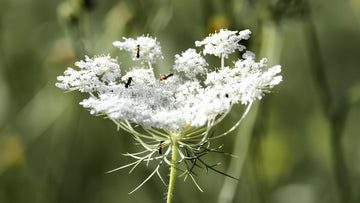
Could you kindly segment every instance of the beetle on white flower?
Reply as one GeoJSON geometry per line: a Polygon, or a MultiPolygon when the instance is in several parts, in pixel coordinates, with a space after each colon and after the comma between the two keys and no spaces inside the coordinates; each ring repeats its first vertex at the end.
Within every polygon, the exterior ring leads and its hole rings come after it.
{"type": "Polygon", "coordinates": [[[130,51],[133,61],[140,60],[142,64],[147,63],[148,67],[132,67],[130,71],[121,75],[118,63],[108,55],[95,57],[91,59],[86,56],[86,60],[75,63],[81,70],[69,68],[65,71],[64,76],[59,76],[56,86],[65,90],[77,90],[90,94],[88,98],[79,103],[84,107],[90,109],[91,114],[105,116],[115,122],[118,127],[134,135],[135,139],[144,147],[144,151],[127,155],[137,159],[134,162],[119,168],[112,170],[113,171],[132,166],[136,167],[140,162],[157,161],[158,165],[145,181],[132,191],[136,190],[156,173],[165,184],[159,172],[160,165],[170,165],[170,175],[168,199],[171,199],[177,169],[183,163],[184,176],[191,178],[200,190],[199,185],[195,182],[193,168],[199,165],[204,165],[206,169],[210,169],[227,176],[232,177],[219,171],[212,166],[205,163],[201,157],[206,154],[217,150],[210,148],[210,140],[226,135],[236,128],[248,112],[253,102],[260,99],[276,85],[282,81],[282,76],[278,75],[281,71],[280,65],[266,69],[267,58],[265,58],[256,63],[254,53],[248,51],[243,54],[243,58],[225,66],[225,59],[237,50],[241,51],[246,48],[238,43],[242,40],[247,40],[252,32],[246,30],[238,32],[223,29],[216,33],[212,34],[201,41],[195,41],[196,46],[204,46],[202,53],[213,55],[221,58],[221,68],[207,69],[209,65],[203,56],[194,49],[188,49],[180,55],[175,55],[175,64],[171,73],[161,77],[155,77],[152,66],[159,59],[163,58],[159,42],[148,35],[139,37],[137,39],[125,38],[123,42],[116,41],[112,44],[121,50],[130,51]],[[242,104],[246,105],[244,113],[231,129],[221,134],[213,135],[213,128],[223,120],[235,104],[242,104]]]}

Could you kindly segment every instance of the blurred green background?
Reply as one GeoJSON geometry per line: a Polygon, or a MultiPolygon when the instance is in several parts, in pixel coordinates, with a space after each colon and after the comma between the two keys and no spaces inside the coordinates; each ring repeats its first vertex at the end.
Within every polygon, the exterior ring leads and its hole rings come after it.
{"type": "MultiPolygon", "coordinates": [[[[222,162],[218,169],[241,179],[237,182],[211,171],[199,170],[197,179],[204,192],[199,192],[190,180],[184,182],[179,177],[175,190],[175,202],[195,203],[199,202],[288,203],[333,203],[360,202],[360,10],[360,0],[257,0],[76,0],[0,0],[0,203],[41,203],[64,202],[69,203],[164,202],[166,188],[156,176],[131,196],[127,194],[145,179],[153,169],[141,164],[130,176],[127,169],[109,174],[105,172],[130,162],[122,153],[136,152],[138,147],[127,133],[116,130],[116,126],[108,120],[92,116],[78,104],[86,96],[74,92],[65,94],[54,86],[56,77],[75,62],[89,55],[108,53],[122,61],[122,68],[128,68],[125,53],[120,53],[110,43],[124,37],[135,37],[147,33],[158,38],[163,48],[165,59],[155,66],[157,75],[168,73],[173,64],[175,54],[194,46],[194,41],[203,39],[208,33],[221,28],[240,30],[250,28],[253,33],[246,46],[257,54],[257,59],[267,56],[271,65],[282,64],[284,81],[260,102],[256,103],[240,128],[230,135],[215,142],[214,147],[224,143],[223,151],[235,154],[237,159],[222,155],[207,156],[208,162],[213,163],[222,162]]],[[[216,132],[223,132],[241,115],[242,107],[237,106],[216,132]]],[[[162,172],[167,178],[168,169],[164,168],[162,172]]]]}

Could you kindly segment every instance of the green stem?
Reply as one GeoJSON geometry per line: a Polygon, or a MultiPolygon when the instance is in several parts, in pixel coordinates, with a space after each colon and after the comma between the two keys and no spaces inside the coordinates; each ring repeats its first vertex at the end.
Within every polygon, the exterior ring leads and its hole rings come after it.
{"type": "Polygon", "coordinates": [[[322,59],[321,51],[318,38],[317,37],[314,23],[311,18],[304,26],[308,44],[308,51],[310,59],[310,66],[313,80],[323,107],[323,111],[330,124],[331,136],[331,144],[332,162],[336,182],[341,200],[348,203],[355,202],[354,193],[351,187],[351,182],[350,175],[345,158],[344,151],[342,144],[342,138],[347,117],[349,110],[349,104],[347,98],[346,91],[338,101],[335,102],[331,94],[331,86],[329,81],[326,76],[326,68],[322,59]]]}
{"type": "MultiPolygon", "coordinates": [[[[251,138],[254,133],[254,126],[257,121],[257,112],[259,108],[259,103],[255,103],[252,108],[252,113],[248,114],[248,116],[243,122],[236,133],[239,134],[235,137],[233,150],[233,154],[237,155],[239,158],[235,159],[231,159],[227,173],[237,175],[235,176],[241,177],[242,169],[247,155],[248,149],[250,146],[251,138]]],[[[282,37],[282,33],[279,26],[274,21],[267,20],[266,22],[262,22],[261,26],[262,34],[262,38],[260,50],[260,56],[262,57],[267,56],[272,66],[273,65],[278,64],[280,60],[282,46],[283,42],[282,37]]],[[[229,179],[225,179],[220,194],[219,192],[218,201],[220,203],[229,203],[234,201],[237,189],[238,182],[229,179]]],[[[262,185],[261,187],[267,187],[262,185]]]]}
{"type": "MultiPolygon", "coordinates": [[[[232,154],[233,154],[239,157],[231,159],[228,167],[227,174],[235,175],[235,177],[241,177],[243,166],[245,162],[247,155],[248,149],[250,145],[251,136],[256,119],[257,115],[257,111],[259,104],[257,101],[252,108],[252,112],[248,114],[247,118],[243,122],[236,133],[237,134],[234,139],[234,145],[232,154]]],[[[226,178],[224,181],[223,185],[218,197],[218,203],[229,203],[233,202],[237,191],[237,186],[239,182],[226,178]]]]}
{"type": "Polygon", "coordinates": [[[167,199],[167,203],[171,203],[172,202],[173,192],[175,187],[176,175],[176,167],[175,167],[178,161],[178,151],[177,153],[178,147],[178,143],[175,141],[174,140],[172,147],[172,159],[171,161],[172,165],[170,171],[170,175],[168,188],[167,199]]]}

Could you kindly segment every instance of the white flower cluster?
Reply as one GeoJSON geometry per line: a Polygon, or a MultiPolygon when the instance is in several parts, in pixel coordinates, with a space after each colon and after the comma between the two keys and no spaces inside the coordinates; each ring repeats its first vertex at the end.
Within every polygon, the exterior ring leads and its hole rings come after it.
{"type": "Polygon", "coordinates": [[[221,29],[219,33],[216,33],[211,35],[207,37],[202,41],[196,41],[195,44],[197,47],[202,46],[204,45],[204,49],[203,51],[204,55],[209,54],[214,55],[218,57],[223,57],[228,58],[228,55],[234,53],[237,49],[240,51],[244,50],[246,47],[242,45],[239,44],[240,41],[244,39],[245,40],[249,39],[251,32],[249,29],[238,32],[239,31],[233,31],[221,29]]]}
{"type": "MultiPolygon", "coordinates": [[[[65,71],[65,75],[58,77],[57,87],[68,90],[77,90],[90,93],[90,97],[80,102],[84,107],[91,109],[91,114],[104,115],[113,120],[139,124],[146,128],[152,127],[174,131],[180,130],[190,127],[199,127],[208,125],[221,115],[226,115],[234,104],[240,103],[244,104],[251,103],[255,100],[260,98],[274,86],[280,83],[283,77],[277,75],[281,70],[279,65],[266,69],[266,58],[256,63],[250,51],[243,58],[228,66],[224,66],[217,70],[207,69],[208,64],[204,58],[193,49],[188,49],[180,55],[175,55],[175,63],[173,72],[165,75],[160,78],[155,78],[151,68],[147,67],[134,67],[121,77],[119,65],[108,56],[96,57],[92,59],[88,58],[75,64],[80,70],[69,69],[65,71]]],[[[221,30],[200,42],[196,41],[196,46],[205,45],[203,53],[227,58],[232,53],[240,47],[238,43],[243,39],[249,39],[250,30],[238,31],[221,30]]],[[[114,46],[132,53],[133,60],[140,60],[153,63],[159,58],[163,58],[160,45],[156,40],[148,36],[141,36],[136,39],[124,38],[125,42],[114,41],[114,46]]]]}
{"type": "Polygon", "coordinates": [[[66,90],[78,90],[81,92],[94,93],[92,92],[104,93],[108,91],[110,87],[116,84],[117,80],[120,76],[120,68],[118,64],[116,59],[113,59],[108,55],[104,56],[97,56],[92,59],[85,55],[85,61],[79,61],[74,64],[81,69],[79,70],[69,68],[64,72],[64,76],[57,76],[60,83],[56,83],[56,87],[66,90]]]}
{"type": "Polygon", "coordinates": [[[133,61],[134,60],[140,60],[141,62],[152,63],[156,63],[157,58],[163,59],[162,51],[161,50],[160,44],[161,43],[157,42],[156,38],[149,37],[148,35],[146,36],[142,35],[144,36],[137,37],[137,39],[127,38],[124,37],[124,42],[116,41],[113,42],[113,45],[121,50],[125,50],[131,53],[133,61]]]}
{"type": "Polygon", "coordinates": [[[178,72],[183,72],[187,78],[196,78],[196,75],[207,73],[205,67],[208,66],[205,59],[199,54],[197,53],[195,49],[188,49],[180,55],[176,54],[175,57],[175,61],[174,70],[178,72]]]}

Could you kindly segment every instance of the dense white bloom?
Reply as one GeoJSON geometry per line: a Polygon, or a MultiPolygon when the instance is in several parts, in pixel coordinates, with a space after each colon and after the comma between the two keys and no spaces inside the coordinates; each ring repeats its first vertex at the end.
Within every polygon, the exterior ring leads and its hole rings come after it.
{"type": "Polygon", "coordinates": [[[124,40],[123,42],[117,41],[113,41],[113,45],[121,50],[125,50],[131,53],[132,57],[132,60],[140,60],[147,63],[149,62],[152,63],[156,63],[157,58],[163,59],[163,57],[160,44],[156,39],[156,38],[149,37],[148,35],[146,36],[142,35],[144,36],[137,37],[137,39],[136,40],[131,38],[123,38],[124,40]]]}
{"type": "Polygon", "coordinates": [[[249,29],[238,32],[239,31],[232,31],[225,29],[221,29],[220,32],[211,35],[207,37],[202,41],[196,41],[195,44],[197,47],[202,46],[204,45],[204,49],[203,51],[204,55],[208,54],[215,55],[215,56],[228,58],[228,55],[233,53],[238,49],[241,51],[246,48],[242,45],[239,45],[240,40],[244,39],[247,40],[250,36],[251,33],[249,29]]]}
{"type": "Polygon", "coordinates": [[[144,68],[133,67],[131,70],[122,77],[122,81],[125,83],[127,83],[130,77],[132,78],[131,81],[129,85],[131,86],[134,84],[140,84],[150,86],[154,85],[156,81],[154,79],[153,75],[152,70],[142,67],[144,68]]]}
{"type": "Polygon", "coordinates": [[[112,59],[109,55],[105,56],[96,56],[92,59],[85,55],[85,61],[79,61],[74,64],[80,68],[80,70],[76,70],[69,68],[64,72],[64,76],[57,76],[60,83],[56,83],[56,86],[62,89],[67,90],[78,90],[81,92],[97,92],[101,93],[109,91],[109,85],[114,84],[119,77],[120,79],[120,69],[116,59],[112,59]]]}
{"type": "Polygon", "coordinates": [[[253,101],[260,99],[276,85],[282,81],[282,76],[277,75],[282,71],[280,65],[268,68],[266,57],[256,62],[254,53],[246,51],[243,56],[231,65],[225,66],[225,58],[237,50],[242,51],[246,48],[238,43],[242,40],[248,39],[251,32],[247,30],[241,31],[220,30],[220,32],[213,34],[201,41],[196,41],[196,46],[204,46],[203,54],[211,54],[221,58],[221,67],[210,67],[204,58],[194,49],[188,49],[180,55],[175,55],[175,63],[172,71],[159,78],[155,77],[152,66],[158,58],[162,58],[161,48],[156,39],[148,36],[141,36],[136,39],[124,38],[124,42],[117,41],[113,42],[114,46],[131,53],[133,60],[140,60],[149,66],[137,67],[135,66],[121,76],[118,62],[108,55],[91,58],[85,56],[85,60],[74,63],[80,70],[69,68],[65,71],[63,76],[59,76],[56,86],[65,90],[78,90],[82,92],[89,93],[89,97],[79,103],[84,107],[90,109],[91,114],[104,116],[115,122],[118,127],[134,135],[135,140],[144,147],[146,151],[127,155],[136,159],[136,161],[118,169],[130,166],[136,167],[140,162],[155,160],[159,164],[150,176],[156,174],[161,178],[158,169],[164,162],[173,169],[179,163],[186,162],[185,174],[193,179],[193,168],[198,165],[197,160],[205,166],[206,170],[211,169],[217,172],[212,165],[208,165],[199,158],[205,154],[215,150],[209,148],[210,139],[218,138],[227,134],[236,128],[249,110],[253,101]],[[243,104],[247,105],[243,115],[239,119],[232,128],[222,134],[211,137],[212,128],[221,122],[235,104],[243,104]],[[179,153],[180,160],[174,155],[171,162],[168,159],[172,153],[179,153]],[[137,126],[142,128],[142,132],[138,130],[137,126]]]}
{"type": "Polygon", "coordinates": [[[206,73],[206,71],[205,67],[208,66],[205,59],[199,54],[197,53],[195,49],[188,49],[180,55],[176,54],[175,57],[175,62],[174,69],[178,72],[183,72],[187,78],[195,78],[197,74],[202,74],[206,73]]]}
{"type": "MultiPolygon", "coordinates": [[[[92,59],[86,56],[85,61],[79,61],[74,64],[80,68],[79,72],[70,68],[66,71],[64,76],[59,76],[57,86],[63,89],[70,90],[78,89],[79,91],[91,93],[89,98],[80,103],[85,107],[91,109],[91,113],[105,115],[113,120],[126,121],[143,125],[145,128],[154,127],[174,131],[180,129],[184,129],[186,125],[197,127],[205,126],[208,121],[216,119],[218,115],[226,114],[235,103],[247,104],[259,99],[275,85],[281,81],[281,76],[276,76],[281,70],[279,65],[266,70],[266,59],[262,59],[259,63],[254,61],[255,55],[248,51],[232,67],[223,67],[219,70],[210,71],[206,69],[207,61],[194,49],[188,49],[180,55],[175,55],[174,72],[164,80],[160,80],[154,77],[152,70],[146,67],[134,67],[127,73],[120,78],[120,68],[116,61],[108,56],[96,57],[92,59]],[[197,75],[204,75],[204,81],[198,80],[197,75]]],[[[204,53],[211,53],[215,55],[228,55],[237,49],[239,40],[249,38],[250,31],[236,31],[223,30],[208,37],[203,42],[197,42],[197,45],[205,45],[204,53]]],[[[113,42],[116,47],[130,51],[136,59],[136,46],[140,44],[140,54],[142,59],[152,61],[161,56],[161,48],[154,38],[141,36],[136,39],[125,38],[125,42],[113,42]]]]}

